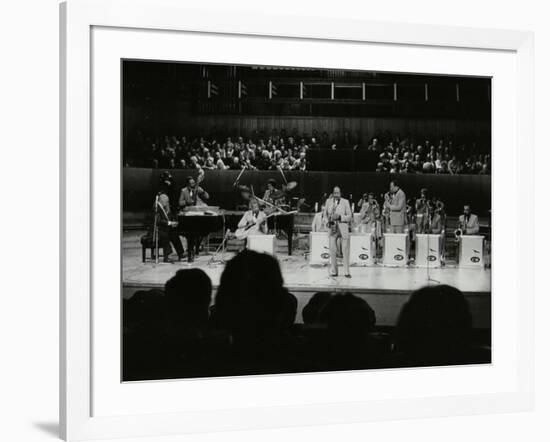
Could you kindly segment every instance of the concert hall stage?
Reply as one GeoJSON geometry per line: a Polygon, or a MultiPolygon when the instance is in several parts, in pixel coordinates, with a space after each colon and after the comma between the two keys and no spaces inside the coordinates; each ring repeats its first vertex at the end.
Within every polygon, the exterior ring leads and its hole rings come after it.
{"type": "MultiPolygon", "coordinates": [[[[282,253],[277,254],[286,286],[298,299],[298,309],[297,322],[302,322],[301,310],[316,291],[349,291],[366,299],[376,312],[378,325],[394,326],[402,305],[408,298],[412,291],[429,284],[448,284],[458,288],[466,295],[471,307],[475,328],[490,329],[491,314],[490,269],[464,269],[451,265],[438,269],[430,269],[429,274],[426,268],[392,268],[379,265],[368,267],[351,267],[351,279],[341,277],[329,277],[328,267],[311,267],[303,250],[295,250],[292,256],[282,253]]],[[[164,284],[178,269],[191,268],[186,262],[162,263],[162,258],[157,265],[150,260],[142,264],[140,236],[143,232],[124,232],[122,253],[123,289],[122,293],[125,298],[131,297],[137,290],[162,288],[164,284]]],[[[210,277],[215,291],[218,285],[224,266],[219,260],[212,260],[212,254],[202,253],[191,266],[204,270],[210,277]]],[[[229,260],[235,252],[225,252],[225,259],[229,260]]],[[[220,254],[214,258],[222,258],[220,254]]]]}

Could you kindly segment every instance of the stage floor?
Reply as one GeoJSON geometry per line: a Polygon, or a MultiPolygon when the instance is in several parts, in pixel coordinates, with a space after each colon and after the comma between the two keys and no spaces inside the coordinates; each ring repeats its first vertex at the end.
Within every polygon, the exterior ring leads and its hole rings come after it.
{"type": "MultiPolygon", "coordinates": [[[[303,250],[294,250],[292,257],[284,253],[277,254],[285,282],[285,286],[290,290],[305,291],[350,291],[356,293],[379,293],[385,291],[396,293],[408,293],[425,285],[438,283],[451,285],[470,295],[479,294],[489,295],[491,286],[491,274],[489,269],[465,269],[450,265],[439,269],[432,269],[409,267],[403,268],[393,268],[377,265],[370,267],[351,267],[351,279],[344,277],[340,266],[341,277],[330,277],[328,267],[313,267],[309,265],[303,250]]],[[[123,286],[135,288],[142,287],[163,287],[164,283],[180,268],[190,268],[187,262],[161,263],[156,264],[150,260],[143,264],[141,258],[141,247],[139,239],[143,232],[132,231],[124,233],[123,239],[122,258],[123,286]]],[[[224,266],[221,262],[212,262],[212,254],[202,253],[191,266],[204,270],[210,277],[215,289],[218,285],[224,266]]],[[[225,252],[225,259],[229,260],[235,253],[225,252]]],[[[220,253],[216,258],[222,258],[220,253]]]]}

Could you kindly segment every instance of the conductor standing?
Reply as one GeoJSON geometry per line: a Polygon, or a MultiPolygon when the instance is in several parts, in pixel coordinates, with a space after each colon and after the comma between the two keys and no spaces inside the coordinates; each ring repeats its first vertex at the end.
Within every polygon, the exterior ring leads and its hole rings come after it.
{"type": "Polygon", "coordinates": [[[352,214],[349,201],[341,197],[341,193],[340,189],[337,185],[333,190],[332,196],[326,201],[325,210],[325,217],[327,220],[329,240],[330,266],[330,276],[338,276],[337,257],[337,252],[338,248],[337,243],[338,238],[341,238],[344,270],[346,278],[352,278],[349,271],[350,251],[350,223],[352,219],[352,214]]]}

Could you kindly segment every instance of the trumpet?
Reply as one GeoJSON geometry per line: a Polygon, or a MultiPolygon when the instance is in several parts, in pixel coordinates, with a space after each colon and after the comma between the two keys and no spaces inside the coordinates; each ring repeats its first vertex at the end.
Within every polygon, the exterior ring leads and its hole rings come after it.
{"type": "Polygon", "coordinates": [[[457,228],[454,232],[455,238],[458,239],[463,235],[463,232],[461,228],[457,228]]]}

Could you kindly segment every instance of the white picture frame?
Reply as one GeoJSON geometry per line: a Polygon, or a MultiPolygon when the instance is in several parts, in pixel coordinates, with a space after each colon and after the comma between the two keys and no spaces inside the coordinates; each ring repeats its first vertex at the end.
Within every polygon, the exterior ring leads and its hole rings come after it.
{"type": "MultiPolygon", "coordinates": [[[[69,440],[177,434],[181,433],[355,422],[374,420],[529,410],[533,405],[533,303],[534,297],[533,258],[534,232],[532,215],[534,211],[533,156],[533,34],[528,32],[457,28],[442,26],[395,23],[378,23],[338,19],[308,21],[307,17],[281,16],[269,13],[259,15],[192,9],[175,0],[70,0],[60,5],[61,27],[61,73],[60,238],[61,271],[60,280],[60,426],[63,439],[69,440]],[[135,32],[161,31],[182,32],[195,35],[232,36],[240,38],[263,37],[319,42],[387,45],[423,49],[437,48],[509,53],[515,59],[515,148],[508,176],[515,192],[512,197],[516,210],[512,212],[512,226],[523,225],[520,239],[518,228],[508,232],[511,237],[506,252],[495,243],[494,253],[506,253],[521,257],[508,276],[511,282],[505,295],[515,307],[513,314],[516,346],[501,351],[514,351],[509,370],[514,374],[504,387],[491,391],[443,396],[431,396],[413,392],[407,397],[377,399],[343,400],[327,390],[326,397],[304,398],[287,404],[240,407],[225,406],[219,409],[174,409],[151,413],[119,412],[94,413],[94,388],[103,381],[95,371],[93,346],[100,313],[93,309],[94,297],[93,247],[92,232],[94,182],[93,177],[92,65],[93,46],[92,31],[97,28],[126,29],[135,32]]],[[[449,369],[406,369],[409,381],[418,375],[420,385],[428,384],[427,377],[449,369]]],[[[162,390],[157,397],[169,395],[179,382],[142,383],[143,388],[162,390]]],[[[326,382],[337,384],[356,375],[350,373],[335,373],[326,382]]],[[[269,376],[308,383],[309,379],[319,375],[269,376]]],[[[187,379],[187,386],[196,383],[195,391],[201,391],[202,383],[187,379]]],[[[267,377],[255,377],[254,383],[267,382],[267,377]]],[[[243,394],[253,386],[243,382],[243,394]]],[[[497,226],[500,220],[494,215],[493,225],[497,226]]]]}

